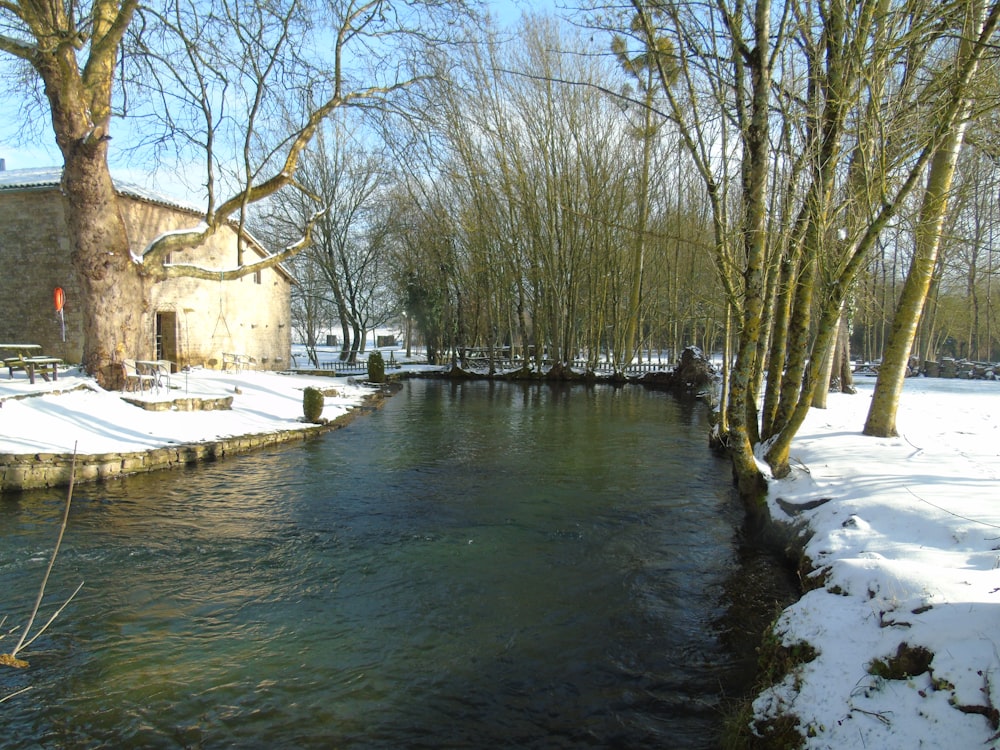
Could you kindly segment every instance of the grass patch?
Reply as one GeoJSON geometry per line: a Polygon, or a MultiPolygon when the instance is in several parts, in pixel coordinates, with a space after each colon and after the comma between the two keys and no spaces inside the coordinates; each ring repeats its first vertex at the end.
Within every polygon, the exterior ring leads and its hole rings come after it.
{"type": "Polygon", "coordinates": [[[799,729],[800,719],[792,713],[786,713],[760,721],[754,721],[752,703],[753,698],[768,688],[781,682],[799,666],[815,659],[817,655],[815,648],[807,642],[799,642],[790,646],[784,645],[775,627],[776,619],[767,630],[758,651],[758,681],[748,698],[735,702],[724,718],[721,746],[724,750],[797,750],[802,747],[805,738],[799,729]]]}
{"type": "Polygon", "coordinates": [[[905,643],[900,643],[895,656],[884,659],[876,659],[868,666],[868,673],[889,680],[903,680],[927,672],[934,657],[934,653],[921,646],[911,646],[905,643]]]}

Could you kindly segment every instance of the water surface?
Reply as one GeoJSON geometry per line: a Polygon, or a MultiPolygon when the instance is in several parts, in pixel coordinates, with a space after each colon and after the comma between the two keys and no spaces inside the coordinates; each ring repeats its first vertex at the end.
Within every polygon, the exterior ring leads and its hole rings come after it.
{"type": "MultiPolygon", "coordinates": [[[[712,748],[718,746],[721,695],[732,681],[735,657],[722,645],[718,623],[725,608],[723,589],[738,564],[733,531],[742,518],[725,463],[706,450],[706,415],[702,405],[639,388],[408,381],[383,409],[312,442],[177,471],[77,489],[66,539],[49,587],[49,602],[86,580],[84,590],[26,656],[30,670],[0,670],[0,697],[30,683],[34,690],[1,705],[5,747],[603,748],[620,747],[712,748]]],[[[5,629],[26,619],[57,531],[65,490],[6,495],[0,502],[0,612],[9,616],[5,629]]]]}

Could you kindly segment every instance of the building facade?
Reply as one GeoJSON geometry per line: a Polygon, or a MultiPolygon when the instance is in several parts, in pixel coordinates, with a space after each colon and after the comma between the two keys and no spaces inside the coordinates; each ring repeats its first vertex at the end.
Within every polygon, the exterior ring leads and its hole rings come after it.
{"type": "MultiPolygon", "coordinates": [[[[79,284],[70,260],[71,246],[67,232],[59,169],[0,170],[0,343],[39,343],[44,353],[74,364],[81,361],[83,348],[79,284]],[[61,317],[56,310],[55,289],[62,289],[65,300],[61,317]]],[[[252,359],[258,369],[284,369],[290,366],[290,295],[293,279],[283,267],[276,266],[234,281],[173,278],[148,286],[146,304],[140,318],[143,329],[139,351],[126,353],[126,358],[171,360],[178,369],[186,365],[222,368],[224,353],[252,359]]],[[[138,258],[159,234],[194,227],[203,219],[199,211],[148,191],[115,180],[131,251],[138,258]]],[[[220,271],[237,267],[237,230],[227,226],[200,248],[184,253],[183,263],[220,271]]],[[[252,238],[247,239],[244,252],[265,258],[268,252],[252,238]]]]}

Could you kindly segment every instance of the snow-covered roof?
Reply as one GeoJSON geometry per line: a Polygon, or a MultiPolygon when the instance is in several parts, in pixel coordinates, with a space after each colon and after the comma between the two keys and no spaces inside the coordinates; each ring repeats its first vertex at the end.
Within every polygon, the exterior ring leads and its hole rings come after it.
{"type": "MultiPolygon", "coordinates": [[[[0,190],[26,190],[58,187],[61,181],[62,167],[43,167],[0,171],[0,190]]],[[[123,180],[112,175],[115,188],[120,194],[156,204],[199,214],[203,214],[203,209],[192,203],[188,203],[123,180]]]]}
{"type": "Polygon", "coordinates": [[[0,171],[0,190],[9,189],[24,189],[38,187],[45,187],[58,184],[60,180],[61,168],[40,168],[9,170],[0,171]]]}

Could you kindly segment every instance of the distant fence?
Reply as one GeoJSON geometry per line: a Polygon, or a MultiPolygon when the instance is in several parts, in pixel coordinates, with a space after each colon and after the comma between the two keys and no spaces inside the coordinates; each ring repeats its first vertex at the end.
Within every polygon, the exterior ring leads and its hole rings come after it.
{"type": "Polygon", "coordinates": [[[360,373],[367,374],[367,363],[363,361],[350,362],[344,361],[327,361],[320,363],[320,369],[334,371],[339,374],[358,374],[360,373]]]}
{"type": "MultiPolygon", "coordinates": [[[[321,361],[318,367],[314,367],[309,361],[300,366],[295,355],[293,356],[294,369],[308,371],[331,371],[338,375],[346,375],[367,374],[367,359],[360,359],[353,362],[345,360],[331,360],[321,361]]],[[[400,367],[394,356],[394,352],[390,351],[385,359],[385,368],[396,368],[400,367]]]]}
{"type": "MultiPolygon", "coordinates": [[[[520,357],[490,357],[475,350],[461,361],[463,367],[479,370],[504,371],[521,369],[525,364],[525,360],[520,357]]],[[[597,374],[612,374],[616,370],[613,363],[605,361],[592,362],[587,360],[577,359],[565,364],[576,370],[583,371],[591,371],[597,374]]],[[[642,363],[632,363],[624,368],[625,374],[637,374],[653,372],[671,372],[674,368],[672,364],[655,362],[646,362],[642,363]]],[[[543,359],[541,365],[544,370],[551,367],[556,363],[550,359],[543,359]]],[[[529,358],[528,365],[534,364],[535,360],[529,358]]]]}

